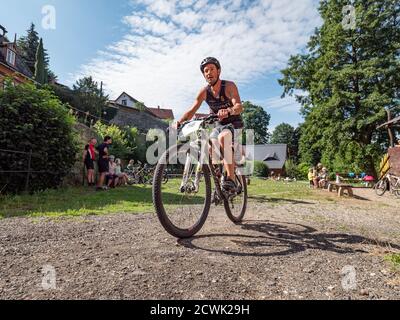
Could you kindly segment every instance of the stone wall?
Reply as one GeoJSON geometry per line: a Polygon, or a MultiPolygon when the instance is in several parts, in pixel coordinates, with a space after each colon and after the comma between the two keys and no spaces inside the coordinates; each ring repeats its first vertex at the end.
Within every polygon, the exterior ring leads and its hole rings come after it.
{"type": "Polygon", "coordinates": [[[389,157],[390,169],[390,173],[400,176],[400,147],[389,148],[389,157]]]}
{"type": "Polygon", "coordinates": [[[79,150],[76,156],[76,160],[74,165],[71,169],[70,173],[64,180],[63,185],[82,185],[84,178],[83,176],[85,172],[82,159],[84,147],[88,142],[92,138],[97,138],[96,132],[92,129],[81,123],[76,123],[74,126],[74,130],[78,133],[79,139],[79,150]]]}
{"type": "Polygon", "coordinates": [[[145,111],[140,111],[136,109],[121,106],[113,120],[110,122],[113,124],[124,127],[125,126],[135,127],[142,132],[146,132],[147,133],[149,129],[158,129],[165,130],[169,127],[167,123],[153,116],[145,111]]]}

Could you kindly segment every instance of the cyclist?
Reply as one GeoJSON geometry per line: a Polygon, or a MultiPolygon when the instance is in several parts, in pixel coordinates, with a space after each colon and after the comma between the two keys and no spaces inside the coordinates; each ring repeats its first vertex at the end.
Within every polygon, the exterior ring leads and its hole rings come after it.
{"type": "Polygon", "coordinates": [[[174,126],[178,127],[184,122],[192,119],[199,108],[204,101],[209,105],[211,114],[218,115],[219,121],[218,125],[211,134],[210,139],[214,148],[214,153],[221,149],[224,150],[223,161],[227,176],[224,180],[222,187],[227,191],[236,190],[235,173],[235,167],[233,149],[234,129],[239,129],[243,128],[243,121],[241,115],[243,108],[237,87],[234,82],[224,80],[220,80],[221,66],[218,60],[213,57],[208,57],[201,62],[200,69],[208,85],[201,89],[192,106],[174,126]]]}

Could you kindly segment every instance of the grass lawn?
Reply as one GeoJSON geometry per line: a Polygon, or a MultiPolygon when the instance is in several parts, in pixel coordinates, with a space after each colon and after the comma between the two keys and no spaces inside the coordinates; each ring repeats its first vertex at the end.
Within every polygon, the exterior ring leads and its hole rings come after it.
{"type": "MultiPolygon", "coordinates": [[[[4,196],[0,197],[0,219],[9,217],[22,216],[40,217],[45,216],[49,217],[94,215],[120,213],[149,213],[154,212],[151,190],[151,186],[130,186],[111,190],[106,192],[97,192],[90,188],[79,187],[54,190],[50,190],[32,195],[4,196]]],[[[267,181],[259,179],[252,179],[248,191],[250,201],[254,201],[275,203],[296,201],[300,203],[307,199],[321,199],[322,195],[309,189],[307,182],[295,182],[287,183],[283,182],[267,181]]],[[[167,195],[168,203],[175,204],[179,204],[179,197],[176,192],[179,183],[176,179],[173,183],[169,182],[168,185],[172,190],[167,195]]]]}

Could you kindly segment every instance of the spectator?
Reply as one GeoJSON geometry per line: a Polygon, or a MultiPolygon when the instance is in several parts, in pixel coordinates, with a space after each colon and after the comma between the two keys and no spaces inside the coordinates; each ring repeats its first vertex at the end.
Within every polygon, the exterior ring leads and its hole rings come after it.
{"type": "Polygon", "coordinates": [[[367,187],[371,187],[373,184],[375,180],[373,176],[367,175],[363,178],[363,179],[365,183],[366,188],[367,187]]]}
{"type": "Polygon", "coordinates": [[[116,168],[117,166],[115,162],[115,156],[111,155],[110,157],[109,155],[109,170],[107,174],[106,175],[106,183],[108,188],[115,188],[118,184],[119,179],[116,173],[116,168]]]}
{"type": "Polygon", "coordinates": [[[95,145],[97,144],[97,140],[95,138],[91,138],[86,146],[85,146],[83,154],[83,161],[85,166],[87,170],[87,177],[88,185],[91,186],[95,186],[94,165],[95,158],[96,156],[95,145]]]}
{"type": "Polygon", "coordinates": [[[99,173],[99,178],[96,190],[106,190],[109,188],[107,187],[103,187],[104,182],[106,174],[109,172],[109,148],[112,143],[112,139],[109,135],[104,138],[104,141],[97,149],[99,153],[98,163],[99,173]]]}
{"type": "Polygon", "coordinates": [[[273,171],[271,171],[271,179],[274,180],[275,180],[275,172],[273,171]]]}
{"type": "Polygon", "coordinates": [[[320,164],[316,167],[314,167],[313,172],[313,182],[314,188],[318,188],[319,184],[318,185],[319,177],[319,172],[318,167],[320,164]]]}
{"type": "Polygon", "coordinates": [[[128,172],[132,172],[134,169],[134,160],[132,160],[134,159],[130,160],[128,164],[126,169],[128,172]]]}
{"type": "Polygon", "coordinates": [[[313,179],[314,173],[313,173],[315,169],[316,168],[312,167],[309,170],[308,174],[309,186],[310,188],[314,188],[314,183],[313,179]]]}
{"type": "Polygon", "coordinates": [[[323,166],[322,171],[319,177],[319,187],[323,189],[325,189],[327,186],[329,179],[328,173],[326,168],[324,167],[323,166]]]}
{"type": "Polygon", "coordinates": [[[116,164],[115,169],[115,174],[118,178],[119,179],[119,183],[126,186],[128,185],[128,176],[124,173],[122,171],[121,165],[121,161],[120,159],[116,159],[115,164],[116,164]]]}

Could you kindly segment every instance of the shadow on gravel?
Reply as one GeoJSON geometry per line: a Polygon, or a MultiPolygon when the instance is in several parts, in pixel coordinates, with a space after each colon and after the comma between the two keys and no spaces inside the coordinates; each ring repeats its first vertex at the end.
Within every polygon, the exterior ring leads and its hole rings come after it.
{"type": "Polygon", "coordinates": [[[255,200],[260,203],[282,203],[301,204],[314,204],[314,203],[298,200],[282,198],[274,198],[263,196],[249,196],[248,198],[252,200],[255,200]]]}
{"type": "Polygon", "coordinates": [[[235,256],[282,256],[299,253],[308,250],[320,250],[333,252],[341,254],[358,253],[367,253],[367,251],[350,247],[357,244],[371,244],[381,247],[385,247],[389,246],[393,249],[400,249],[400,245],[381,242],[361,236],[341,233],[320,233],[315,229],[309,226],[291,223],[270,221],[245,221],[240,227],[245,231],[250,231],[254,234],[213,234],[196,236],[192,238],[179,240],[178,242],[185,247],[196,250],[201,250],[235,256]],[[256,236],[255,232],[263,234],[256,236]]]}
{"type": "Polygon", "coordinates": [[[370,199],[356,195],[353,195],[353,198],[358,200],[367,201],[372,201],[370,199]]]}

